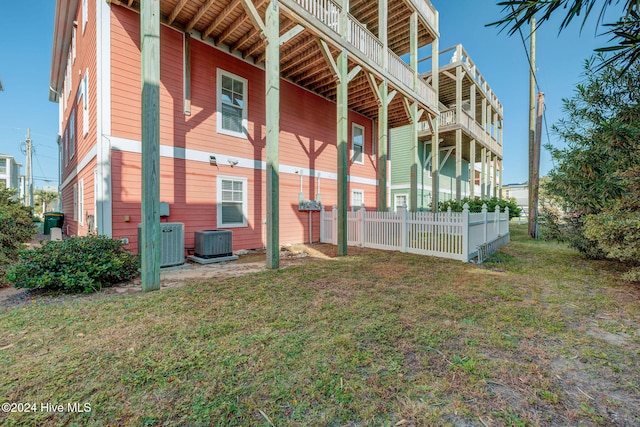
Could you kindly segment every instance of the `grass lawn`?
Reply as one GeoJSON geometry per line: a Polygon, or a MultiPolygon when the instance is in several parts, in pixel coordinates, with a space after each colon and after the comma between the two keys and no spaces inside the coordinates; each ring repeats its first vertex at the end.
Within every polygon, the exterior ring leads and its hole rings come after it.
{"type": "Polygon", "coordinates": [[[218,281],[194,282],[177,289],[130,296],[116,296],[93,301],[63,301],[0,309],[0,403],[27,403],[30,413],[0,413],[0,425],[95,425],[332,426],[538,426],[640,425],[640,287],[620,280],[620,270],[614,263],[587,261],[563,245],[526,239],[526,225],[512,225],[512,241],[482,266],[407,254],[350,248],[350,256],[308,263],[302,266],[218,281]]]}

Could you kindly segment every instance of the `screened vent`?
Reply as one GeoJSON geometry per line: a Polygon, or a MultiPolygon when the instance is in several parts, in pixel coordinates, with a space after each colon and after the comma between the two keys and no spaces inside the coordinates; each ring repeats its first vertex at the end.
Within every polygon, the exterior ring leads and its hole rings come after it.
{"type": "Polygon", "coordinates": [[[205,259],[232,256],[232,232],[229,230],[199,230],[195,232],[195,245],[194,252],[195,256],[205,259]]]}
{"type": "MultiPolygon", "coordinates": [[[[161,223],[161,240],[160,255],[161,259],[160,266],[165,267],[184,264],[184,224],[180,223],[161,223]]],[[[144,247],[144,243],[142,239],[142,227],[139,223],[138,230],[138,253],[141,253],[144,247]]]]}

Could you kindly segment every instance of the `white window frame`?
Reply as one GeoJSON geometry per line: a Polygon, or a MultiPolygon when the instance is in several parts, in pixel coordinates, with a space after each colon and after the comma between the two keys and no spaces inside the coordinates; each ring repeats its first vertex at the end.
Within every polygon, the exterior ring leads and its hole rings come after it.
{"type": "Polygon", "coordinates": [[[73,188],[73,220],[77,222],[78,202],[78,185],[74,183],[73,188]]]}
{"type": "Polygon", "coordinates": [[[216,116],[216,121],[217,133],[228,135],[240,138],[247,139],[248,119],[247,120],[248,102],[248,80],[219,68],[217,69],[216,96],[217,101],[216,116]],[[222,98],[222,77],[227,77],[242,83],[243,87],[242,98],[243,96],[242,117],[241,132],[225,129],[221,126],[223,122],[222,117],[222,107],[223,103],[222,98]]]}
{"type": "Polygon", "coordinates": [[[82,82],[82,88],[83,102],[82,106],[83,112],[83,136],[87,135],[89,131],[89,98],[88,100],[89,94],[89,69],[87,68],[84,76],[82,82]]]}
{"type": "Polygon", "coordinates": [[[360,189],[352,189],[351,192],[351,196],[350,198],[352,211],[356,211],[361,209],[362,204],[364,204],[365,197],[365,193],[364,190],[360,189]],[[355,194],[360,194],[361,196],[361,202],[358,204],[355,203],[355,194]]]}
{"type": "Polygon", "coordinates": [[[423,165],[424,163],[424,169],[427,173],[427,175],[430,179],[432,176],[432,169],[431,148],[431,143],[429,142],[425,142],[424,145],[424,150],[423,154],[424,160],[423,165]]]}
{"type": "Polygon", "coordinates": [[[78,218],[79,224],[80,226],[84,226],[84,179],[80,179],[78,183],[78,218]]]}
{"type": "Polygon", "coordinates": [[[217,212],[217,228],[239,228],[248,226],[248,179],[246,178],[230,176],[224,176],[218,175],[216,179],[216,190],[217,198],[216,196],[217,212]],[[222,185],[223,181],[227,181],[242,182],[243,187],[242,192],[242,205],[243,221],[240,223],[223,223],[222,216],[223,201],[222,198],[223,191],[222,190],[222,185]]]}
{"type": "Polygon", "coordinates": [[[351,157],[352,163],[357,164],[364,164],[365,150],[364,151],[365,143],[365,127],[356,123],[352,123],[351,144],[351,157]],[[355,149],[356,145],[360,145],[361,155],[360,160],[355,160],[355,149]],[[356,137],[355,139],[356,130],[361,131],[362,139],[361,143],[356,143],[356,137]]]}
{"type": "Polygon", "coordinates": [[[67,126],[64,132],[63,145],[63,151],[64,163],[65,167],[68,166],[69,160],[69,146],[68,148],[69,140],[69,127],[67,126]]]}
{"type": "Polygon", "coordinates": [[[87,25],[88,19],[88,0],[82,0],[82,32],[84,36],[84,33],[87,25]]]}
{"type": "Polygon", "coordinates": [[[77,29],[75,25],[72,28],[72,40],[71,44],[72,56],[72,63],[75,63],[76,55],[76,37],[77,29]]]}
{"type": "MultiPolygon", "coordinates": [[[[408,209],[409,194],[405,193],[400,193],[402,194],[395,194],[394,197],[394,211],[398,212],[399,211],[398,208],[399,207],[398,200],[400,197],[404,198],[404,203],[402,204],[406,204],[408,209]]],[[[399,206],[402,207],[402,205],[399,206]]]]}
{"type": "Polygon", "coordinates": [[[69,151],[69,159],[73,158],[75,154],[75,117],[75,112],[76,114],[75,108],[73,108],[70,115],[68,128],[69,130],[69,139],[68,143],[69,151]]]}

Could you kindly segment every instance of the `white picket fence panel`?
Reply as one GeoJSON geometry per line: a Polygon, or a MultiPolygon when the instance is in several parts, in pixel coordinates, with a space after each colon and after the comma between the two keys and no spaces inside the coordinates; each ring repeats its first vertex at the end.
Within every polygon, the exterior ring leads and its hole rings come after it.
{"type": "MultiPolygon", "coordinates": [[[[409,212],[405,209],[394,212],[367,211],[364,205],[359,210],[347,212],[347,245],[386,250],[390,250],[455,259],[468,262],[474,258],[481,262],[503,245],[510,241],[508,207],[502,214],[496,206],[495,212],[488,212],[485,204],[481,213],[470,213],[467,204],[461,213],[447,212],[434,213],[428,212],[409,212]]],[[[337,244],[337,206],[330,211],[321,210],[321,242],[333,244],[337,244]]]]}

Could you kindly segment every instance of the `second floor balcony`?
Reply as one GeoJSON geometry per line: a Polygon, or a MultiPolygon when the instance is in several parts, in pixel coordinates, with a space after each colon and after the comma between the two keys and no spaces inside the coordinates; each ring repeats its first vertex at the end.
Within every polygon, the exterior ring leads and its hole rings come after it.
{"type": "MultiPolygon", "coordinates": [[[[350,70],[359,66],[363,69],[349,84],[349,108],[371,117],[377,117],[378,105],[371,87],[387,80],[391,89],[401,94],[389,106],[390,126],[403,124],[407,119],[401,97],[417,101],[436,116],[438,102],[435,89],[420,77],[401,57],[409,53],[412,37],[419,47],[427,45],[438,38],[438,14],[428,0],[380,0],[353,0],[344,3],[340,0],[278,0],[277,4],[280,10],[280,69],[281,77],[335,101],[336,76],[327,59],[327,53],[334,57],[344,48],[348,53],[350,70]],[[410,31],[412,15],[417,16],[417,27],[413,36],[410,31]],[[323,52],[320,40],[327,45],[323,52]],[[343,4],[348,4],[348,10],[343,10],[343,4]]],[[[266,10],[273,2],[265,0],[161,0],[160,5],[163,22],[189,33],[194,37],[209,41],[258,64],[264,63],[266,46],[258,21],[264,20],[266,10]]],[[[127,6],[130,2],[110,0],[112,4],[127,6]]]]}

